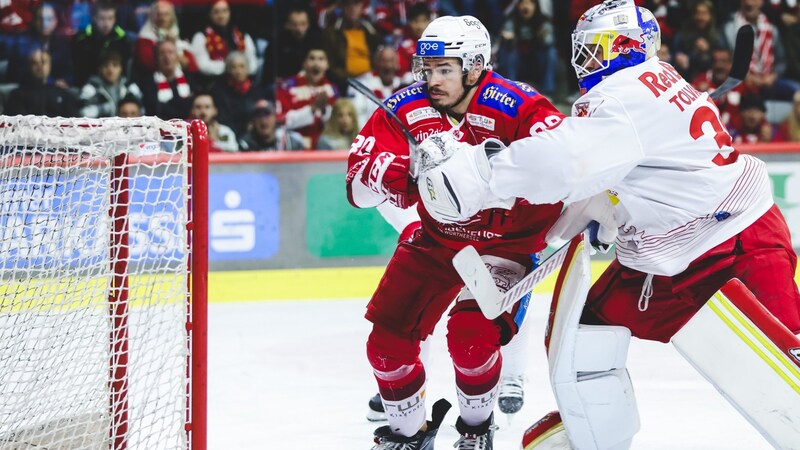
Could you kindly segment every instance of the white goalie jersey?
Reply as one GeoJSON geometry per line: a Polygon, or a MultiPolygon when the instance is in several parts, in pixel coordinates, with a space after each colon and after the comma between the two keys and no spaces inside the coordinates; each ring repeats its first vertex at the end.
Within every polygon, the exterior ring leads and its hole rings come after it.
{"type": "Polygon", "coordinates": [[[639,65],[622,70],[603,80],[575,102],[571,116],[554,127],[514,143],[491,159],[492,173],[491,190],[501,198],[521,197],[533,203],[574,202],[607,190],[618,198],[617,215],[619,226],[616,255],[622,265],[642,272],[670,276],[682,272],[692,260],[749,226],[773,205],[769,179],[763,162],[751,156],[739,154],[731,145],[731,139],[720,119],[718,110],[706,93],[699,92],[684,80],[671,65],[652,58],[639,65]]]}

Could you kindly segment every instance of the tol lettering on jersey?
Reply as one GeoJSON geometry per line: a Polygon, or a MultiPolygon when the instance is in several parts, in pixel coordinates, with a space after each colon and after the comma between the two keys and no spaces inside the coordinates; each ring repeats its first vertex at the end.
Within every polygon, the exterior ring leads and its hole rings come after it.
{"type": "MultiPolygon", "coordinates": [[[[650,72],[643,72],[638,78],[645,86],[649,88],[656,98],[660,97],[662,93],[666,92],[678,83],[684,80],[672,66],[661,63],[663,70],[656,73],[650,72]]],[[[703,94],[689,84],[685,84],[676,94],[669,98],[669,102],[675,105],[681,112],[685,110],[684,105],[688,106],[703,94]]]]}

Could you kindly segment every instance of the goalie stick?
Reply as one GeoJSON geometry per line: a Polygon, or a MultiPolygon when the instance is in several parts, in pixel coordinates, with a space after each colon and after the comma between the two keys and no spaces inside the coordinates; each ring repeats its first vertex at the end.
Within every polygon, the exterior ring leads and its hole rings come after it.
{"type": "MultiPolygon", "coordinates": [[[[468,246],[457,253],[453,259],[453,265],[464,283],[471,291],[485,316],[490,319],[494,319],[519,300],[548,275],[562,265],[569,243],[567,242],[537,268],[504,293],[498,290],[491,275],[474,247],[468,246]]],[[[709,96],[713,99],[717,99],[739,85],[744,79],[748,72],[754,46],[754,32],[752,27],[747,24],[739,28],[737,34],[732,66],[729,77],[709,96]]],[[[597,224],[593,222],[588,225],[590,238],[593,246],[597,247],[599,243],[596,239],[597,224]]]]}
{"type": "Polygon", "coordinates": [[[754,29],[749,25],[743,25],[737,32],[734,50],[732,66],[728,77],[715,91],[710,94],[711,100],[716,100],[738,86],[746,77],[748,73],[754,47],[754,29]]]}
{"type": "Polygon", "coordinates": [[[369,88],[359,81],[353,78],[348,78],[347,81],[349,85],[376,105],[387,113],[388,116],[397,123],[409,144],[410,172],[411,178],[417,179],[417,148],[419,143],[416,139],[403,123],[388,106],[381,101],[369,88]]]}

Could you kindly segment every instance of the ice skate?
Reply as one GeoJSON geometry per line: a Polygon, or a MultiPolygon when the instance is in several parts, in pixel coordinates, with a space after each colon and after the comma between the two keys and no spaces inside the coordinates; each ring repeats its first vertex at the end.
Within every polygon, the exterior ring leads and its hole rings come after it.
{"type": "Polygon", "coordinates": [[[481,424],[474,426],[470,426],[465,424],[459,416],[455,426],[456,430],[462,435],[454,445],[454,448],[461,450],[493,450],[493,441],[494,431],[499,428],[494,424],[493,413],[486,421],[481,424]]]}
{"type": "Polygon", "coordinates": [[[451,405],[446,399],[441,399],[433,405],[432,412],[432,419],[427,422],[427,429],[424,431],[420,431],[413,436],[409,437],[393,434],[390,425],[382,426],[375,430],[374,435],[375,446],[370,450],[434,450],[434,443],[435,437],[444,418],[451,405]]]}
{"type": "Polygon", "coordinates": [[[515,414],[520,411],[524,403],[524,376],[510,376],[501,378],[498,397],[498,405],[501,412],[507,415],[510,424],[515,414]]]}
{"type": "Polygon", "coordinates": [[[371,397],[368,403],[369,408],[366,416],[367,420],[374,422],[386,421],[387,420],[383,404],[379,393],[377,393],[372,397],[371,397]]]}

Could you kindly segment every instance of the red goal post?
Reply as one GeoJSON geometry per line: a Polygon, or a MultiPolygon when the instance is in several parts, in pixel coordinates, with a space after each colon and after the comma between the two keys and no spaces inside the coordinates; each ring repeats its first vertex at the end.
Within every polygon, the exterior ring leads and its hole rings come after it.
{"type": "Polygon", "coordinates": [[[74,119],[27,116],[0,116],[0,448],[103,449],[206,449],[208,189],[208,136],[203,122],[165,121],[150,117],[137,118],[74,119]]]}

